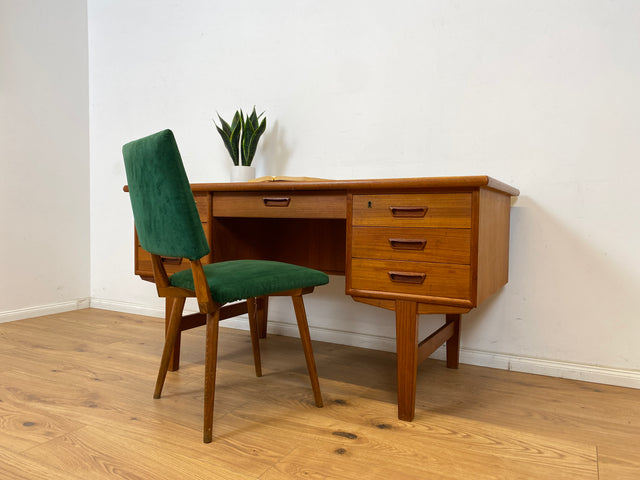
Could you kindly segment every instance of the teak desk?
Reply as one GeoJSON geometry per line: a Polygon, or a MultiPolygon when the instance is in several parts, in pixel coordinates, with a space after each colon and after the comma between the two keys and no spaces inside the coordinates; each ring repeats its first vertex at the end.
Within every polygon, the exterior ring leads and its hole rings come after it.
{"type": "MultiPolygon", "coordinates": [[[[306,266],[346,277],[346,293],[359,302],[395,311],[396,325],[398,400],[398,418],[409,421],[414,418],[417,366],[446,341],[447,367],[458,368],[459,361],[460,316],[479,305],[508,281],[510,197],[520,195],[517,189],[486,176],[330,181],[193,184],[192,188],[212,252],[204,261],[209,262],[248,258],[278,260],[306,266]],[[445,324],[422,342],[418,337],[418,314],[445,314],[445,324]]],[[[136,243],[135,272],[143,278],[152,279],[150,256],[136,243]]],[[[262,337],[266,332],[268,298],[260,298],[257,303],[262,337]]],[[[167,258],[165,262],[169,273],[189,267],[189,261],[167,258]]],[[[203,324],[202,315],[185,316],[183,329],[203,324]]],[[[173,370],[178,368],[179,342],[174,353],[173,370]]]]}

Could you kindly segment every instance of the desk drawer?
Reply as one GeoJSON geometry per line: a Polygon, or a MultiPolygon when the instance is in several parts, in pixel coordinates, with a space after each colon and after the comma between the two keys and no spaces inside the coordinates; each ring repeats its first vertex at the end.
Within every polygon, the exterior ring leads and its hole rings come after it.
{"type": "Polygon", "coordinates": [[[247,217],[270,218],[346,218],[346,194],[342,192],[288,192],[215,192],[213,196],[213,217],[247,217]]]}
{"type": "Polygon", "coordinates": [[[195,192],[194,197],[199,216],[202,222],[204,223],[208,222],[211,212],[211,198],[209,192],[195,192]]]}
{"type": "Polygon", "coordinates": [[[439,193],[437,194],[397,194],[375,195],[353,195],[353,225],[365,226],[435,227],[471,228],[472,200],[472,193],[439,193]]]}
{"type": "Polygon", "coordinates": [[[470,229],[418,228],[364,227],[354,227],[352,233],[352,256],[358,258],[365,258],[459,264],[470,264],[471,234],[470,229]]]}
{"type": "MultiPolygon", "coordinates": [[[[153,272],[151,258],[151,254],[138,245],[137,250],[136,269],[135,274],[142,275],[153,276],[153,272]]],[[[168,275],[172,275],[172,274],[185,269],[190,268],[190,263],[188,259],[168,257],[163,257],[163,264],[168,275]]]]}
{"type": "Polygon", "coordinates": [[[362,259],[354,258],[352,262],[352,268],[351,285],[353,289],[360,290],[437,297],[464,299],[470,299],[470,265],[441,264],[418,262],[406,262],[362,259]]]}

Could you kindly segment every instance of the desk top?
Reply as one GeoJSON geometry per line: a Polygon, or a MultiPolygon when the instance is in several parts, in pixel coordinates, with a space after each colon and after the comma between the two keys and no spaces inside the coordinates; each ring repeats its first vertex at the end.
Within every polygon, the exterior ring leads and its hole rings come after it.
{"type": "Polygon", "coordinates": [[[247,182],[203,183],[192,184],[192,191],[275,191],[318,190],[343,190],[354,191],[374,189],[378,190],[389,189],[414,189],[427,190],[432,189],[436,190],[444,188],[455,189],[470,189],[484,187],[517,197],[520,193],[518,189],[487,176],[453,176],[448,177],[397,178],[385,179],[339,180],[282,181],[247,182]]]}

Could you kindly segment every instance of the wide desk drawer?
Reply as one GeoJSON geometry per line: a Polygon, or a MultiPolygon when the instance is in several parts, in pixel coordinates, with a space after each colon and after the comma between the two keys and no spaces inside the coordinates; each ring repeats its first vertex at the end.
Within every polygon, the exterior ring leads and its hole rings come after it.
{"type": "Polygon", "coordinates": [[[471,229],[420,228],[390,227],[354,227],[352,233],[352,256],[358,258],[365,258],[459,264],[470,264],[471,256],[471,229]]]}
{"type": "Polygon", "coordinates": [[[285,192],[214,192],[213,197],[213,217],[251,217],[274,218],[337,218],[342,219],[346,218],[346,193],[342,192],[285,192]]]}
{"type": "Polygon", "coordinates": [[[353,195],[353,225],[360,226],[389,226],[470,228],[472,211],[472,193],[436,193],[434,194],[391,194],[353,195]]]}
{"type": "Polygon", "coordinates": [[[351,287],[356,290],[371,291],[433,297],[439,297],[470,300],[470,265],[441,264],[421,262],[407,262],[363,259],[353,258],[352,264],[351,287]]]}

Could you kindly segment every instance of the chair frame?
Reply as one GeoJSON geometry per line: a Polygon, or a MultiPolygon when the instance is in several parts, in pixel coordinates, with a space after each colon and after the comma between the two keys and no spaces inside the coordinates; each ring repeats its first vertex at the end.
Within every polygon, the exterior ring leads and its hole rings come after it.
{"type": "MultiPolygon", "coordinates": [[[[154,398],[160,398],[175,345],[180,332],[186,298],[196,297],[200,312],[206,315],[206,336],[203,443],[210,443],[212,439],[219,325],[221,314],[225,306],[213,301],[201,260],[190,260],[194,283],[194,290],[175,287],[171,285],[160,255],[151,254],[153,273],[158,295],[169,300],[166,305],[171,307],[160,366],[154,392],[154,398]]],[[[291,296],[314,397],[315,405],[319,408],[323,405],[304,304],[302,296],[313,291],[315,287],[308,287],[270,294],[269,296],[291,296]]],[[[255,370],[258,377],[262,376],[259,340],[259,330],[256,311],[258,303],[254,297],[246,300],[255,370]]],[[[237,310],[223,317],[238,316],[237,310]]]]}

